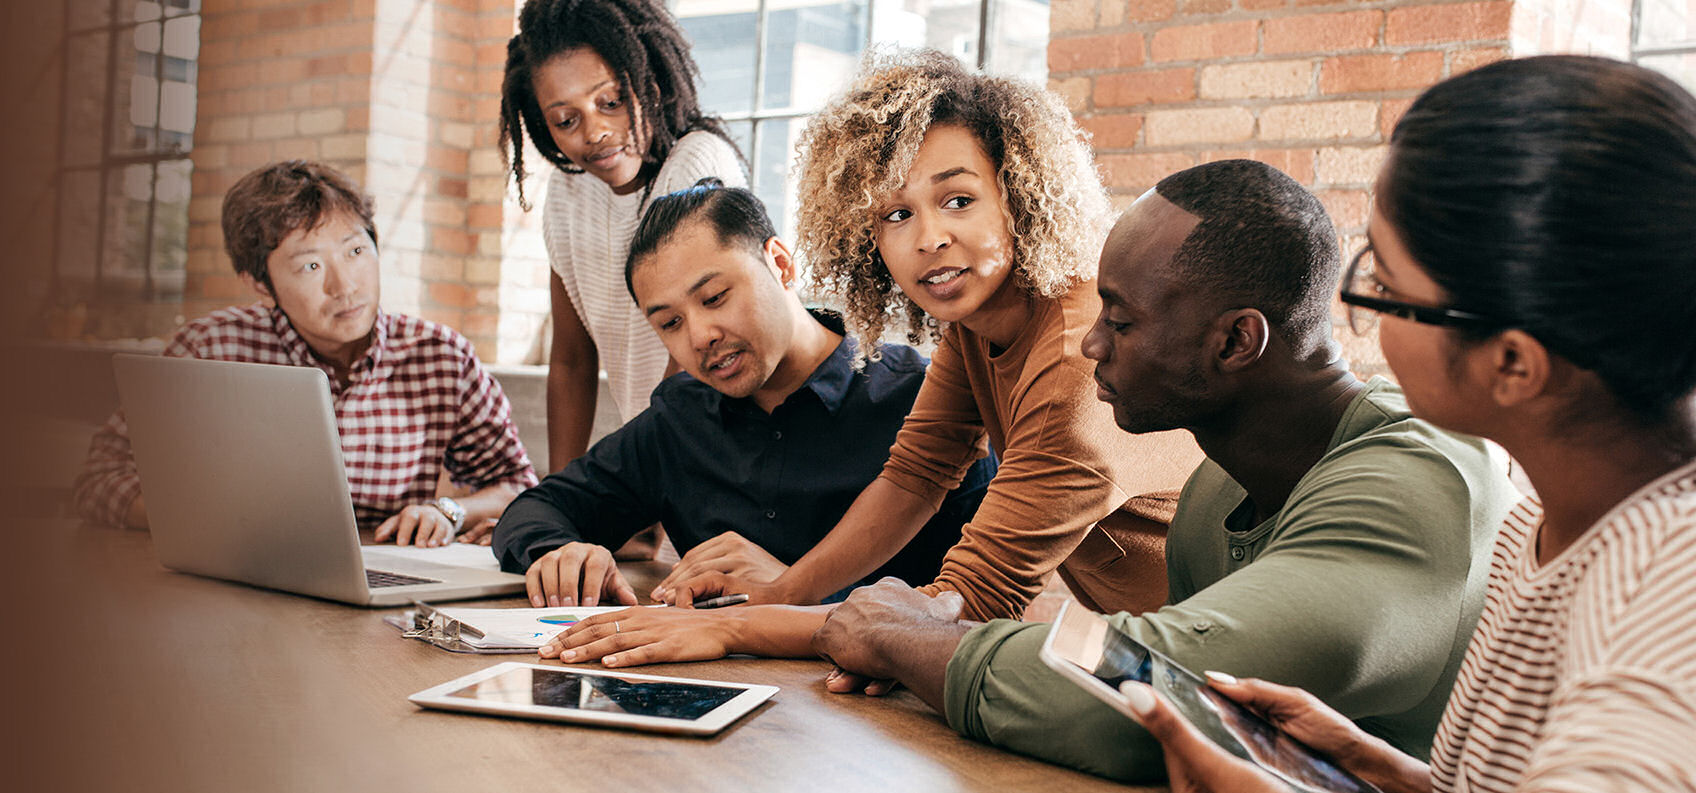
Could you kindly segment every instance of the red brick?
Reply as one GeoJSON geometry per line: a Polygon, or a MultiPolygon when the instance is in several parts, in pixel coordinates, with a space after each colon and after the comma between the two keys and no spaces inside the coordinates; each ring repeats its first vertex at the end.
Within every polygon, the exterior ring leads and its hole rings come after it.
{"type": "Polygon", "coordinates": [[[1147,114],[1144,133],[1145,144],[1149,146],[1179,146],[1210,143],[1231,143],[1250,139],[1255,133],[1255,116],[1244,107],[1227,107],[1195,108],[1153,111],[1147,114]]]}
{"type": "Polygon", "coordinates": [[[420,276],[427,281],[461,281],[464,273],[464,261],[462,257],[425,254],[422,258],[420,276]]]}
{"type": "Polygon", "coordinates": [[[1143,64],[1143,37],[1135,32],[1119,34],[1058,38],[1049,40],[1048,61],[1050,74],[1083,70],[1137,67],[1143,64]]]}
{"type": "Polygon", "coordinates": [[[1208,60],[1253,54],[1257,46],[1258,21],[1253,20],[1237,21],[1163,28],[1155,33],[1151,45],[1152,59],[1156,61],[1197,60],[1208,60]]]}
{"type": "Polygon", "coordinates": [[[1367,190],[1323,190],[1315,193],[1330,215],[1335,226],[1340,230],[1363,229],[1367,222],[1370,204],[1367,190]]]}
{"type": "Polygon", "coordinates": [[[1283,61],[1258,60],[1239,63],[1207,65],[1201,70],[1200,97],[1207,99],[1230,99],[1307,96],[1311,89],[1313,65],[1310,59],[1283,61]]]}
{"type": "Polygon", "coordinates": [[[1486,2],[1458,3],[1391,9],[1385,28],[1385,43],[1390,46],[1402,46],[1428,43],[1485,40],[1504,40],[1508,38],[1513,4],[1512,0],[1487,0],[1486,2]]]}
{"type": "Polygon", "coordinates": [[[1379,121],[1381,138],[1387,142],[1390,138],[1396,123],[1412,103],[1413,99],[1401,99],[1397,100],[1385,100],[1380,104],[1379,121]]]}
{"type": "Polygon", "coordinates": [[[431,228],[430,237],[430,247],[434,252],[451,254],[468,255],[474,251],[475,243],[471,236],[462,230],[444,227],[431,228]]]}
{"type": "Polygon", "coordinates": [[[1233,0],[1180,0],[1179,10],[1182,14],[1189,15],[1216,14],[1231,10],[1233,0]]]}
{"type": "Polygon", "coordinates": [[[1243,10],[1248,11],[1264,10],[1283,7],[1287,0],[1240,0],[1240,5],[1243,10]]]}
{"type": "Polygon", "coordinates": [[[1176,10],[1176,0],[1101,0],[1104,6],[1109,3],[1117,3],[1124,7],[1122,18],[1132,22],[1152,22],[1165,20],[1171,18],[1176,10]]]}
{"type": "Polygon", "coordinates": [[[1456,76],[1485,65],[1511,57],[1507,48],[1487,47],[1456,51],[1451,53],[1447,76],[1456,76]]]}
{"type": "Polygon", "coordinates": [[[1317,171],[1319,178],[1316,182],[1334,186],[1339,185],[1371,185],[1375,180],[1387,154],[1387,147],[1379,145],[1367,147],[1335,147],[1322,150],[1317,158],[1317,171]]]}
{"type": "Polygon", "coordinates": [[[1131,106],[1152,103],[1164,103],[1188,101],[1196,97],[1195,68],[1181,68],[1161,70],[1149,70],[1103,75],[1096,80],[1095,91],[1095,103],[1097,107],[1131,106]]]}
{"type": "Polygon", "coordinates": [[[464,284],[440,282],[427,282],[427,291],[429,299],[437,305],[461,308],[468,308],[476,304],[476,290],[464,284]]]}
{"type": "Polygon", "coordinates": [[[1434,50],[1396,55],[1381,54],[1340,56],[1327,59],[1321,66],[1320,91],[1327,94],[1387,91],[1422,89],[1435,83],[1443,77],[1443,54],[1434,50]]]}
{"type": "Polygon", "coordinates": [[[1302,184],[1311,184],[1314,179],[1314,151],[1308,147],[1296,149],[1281,149],[1225,150],[1203,152],[1200,158],[1201,163],[1230,159],[1252,159],[1272,165],[1302,184]]]}
{"type": "Polygon", "coordinates": [[[460,332],[468,337],[483,337],[492,339],[498,333],[499,313],[484,311],[469,311],[466,312],[459,328],[460,332]]]}
{"type": "Polygon", "coordinates": [[[1143,125],[1143,116],[1136,114],[1096,115],[1080,120],[1082,127],[1091,134],[1093,147],[1097,150],[1130,148],[1135,145],[1138,133],[1143,125]]]}
{"type": "Polygon", "coordinates": [[[437,189],[442,195],[463,198],[468,197],[469,187],[467,180],[455,178],[443,178],[438,180],[437,189]]]}
{"type": "Polygon", "coordinates": [[[499,229],[503,227],[504,217],[503,209],[499,204],[472,204],[467,211],[467,226],[473,229],[499,229]]]}
{"type": "Polygon", "coordinates": [[[1321,53],[1371,48],[1376,44],[1383,16],[1381,11],[1371,10],[1339,13],[1306,15],[1266,20],[1263,53],[1270,54],[1316,52],[1321,53]]]}
{"type": "Polygon", "coordinates": [[[1260,115],[1260,137],[1267,140],[1322,140],[1372,138],[1377,131],[1378,105],[1369,101],[1329,101],[1275,106],[1264,109],[1260,115]]]}
{"type": "Polygon", "coordinates": [[[1104,181],[1108,186],[1118,187],[1147,188],[1167,176],[1195,165],[1196,161],[1192,154],[1181,152],[1151,153],[1110,155],[1098,158],[1098,162],[1104,173],[1104,181]]]}

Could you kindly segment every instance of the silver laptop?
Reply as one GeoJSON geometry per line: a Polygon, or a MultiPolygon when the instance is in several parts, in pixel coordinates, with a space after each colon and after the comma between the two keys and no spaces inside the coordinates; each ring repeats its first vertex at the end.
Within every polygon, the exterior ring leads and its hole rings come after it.
{"type": "Polygon", "coordinates": [[[365,606],[389,606],[420,600],[449,600],[523,592],[524,577],[500,572],[488,548],[457,546],[441,549],[360,546],[327,377],[316,368],[115,354],[114,369],[141,481],[156,554],[163,565],[174,570],[365,606]]]}

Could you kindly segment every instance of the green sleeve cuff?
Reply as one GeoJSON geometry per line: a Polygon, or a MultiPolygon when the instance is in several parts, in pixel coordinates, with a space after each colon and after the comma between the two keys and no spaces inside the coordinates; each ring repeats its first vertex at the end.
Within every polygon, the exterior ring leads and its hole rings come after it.
{"type": "Polygon", "coordinates": [[[967,737],[1040,759],[1128,783],[1153,784],[1165,781],[1164,762],[1157,742],[1134,722],[1046,666],[1038,654],[1049,625],[997,619],[971,631],[962,640],[949,662],[944,692],[945,715],[950,726],[967,737]]]}

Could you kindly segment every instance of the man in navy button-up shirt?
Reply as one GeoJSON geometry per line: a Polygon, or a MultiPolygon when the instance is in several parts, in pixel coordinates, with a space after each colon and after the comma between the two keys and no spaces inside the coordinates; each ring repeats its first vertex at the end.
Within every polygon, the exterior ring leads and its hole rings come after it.
{"type": "MultiPolygon", "coordinates": [[[[630,290],[684,372],[661,382],[645,412],[512,502],[495,531],[493,547],[505,570],[526,572],[533,605],[590,605],[637,600],[612,563],[610,551],[657,520],[682,554],[709,542],[740,544],[741,573],[774,577],[824,537],[879,472],[922,382],[927,359],[907,346],[884,345],[881,358],[854,372],[852,348],[834,314],[806,310],[792,285],[796,268],[787,248],[773,233],[758,200],[748,191],[701,186],[657,199],[631,245],[630,290]]],[[[887,548],[890,560],[867,579],[891,575],[913,583],[929,582],[979,504],[995,469],[993,455],[978,462],[936,515],[904,549],[887,548]]]]}

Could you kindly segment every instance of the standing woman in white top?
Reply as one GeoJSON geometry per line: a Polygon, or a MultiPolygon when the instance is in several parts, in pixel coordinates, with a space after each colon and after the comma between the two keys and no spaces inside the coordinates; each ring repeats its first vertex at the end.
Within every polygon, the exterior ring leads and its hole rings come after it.
{"type": "MultiPolygon", "coordinates": [[[[1214,680],[1215,689],[1256,707],[1293,735],[1386,791],[1696,791],[1696,98],[1661,73],[1596,57],[1553,56],[1497,63],[1440,83],[1414,102],[1394,132],[1369,225],[1370,246],[1357,257],[1343,288],[1352,321],[1382,317],[1381,344],[1415,414],[1442,426],[1496,440],[1519,460],[1538,494],[1507,519],[1491,557],[1486,602],[1427,763],[1398,753],[1302,692],[1258,681],[1214,680]]],[[[1174,790],[1251,791],[1290,790],[1199,737],[1144,685],[1126,684],[1127,700],[1164,745],[1174,790]]]]}
{"type": "Polygon", "coordinates": [[[528,0],[520,12],[518,33],[509,42],[501,105],[501,144],[524,207],[524,139],[551,165],[542,224],[552,271],[550,280],[553,335],[548,378],[548,470],[558,470],[586,451],[595,414],[599,370],[605,368],[622,422],[646,409],[651,392],[670,369],[668,353],[627,292],[622,276],[629,243],[648,200],[690,186],[703,177],[717,177],[730,186],[746,186],[743,161],[718,119],[703,115],[696,95],[697,68],[681,28],[659,0],[528,0]]]}

